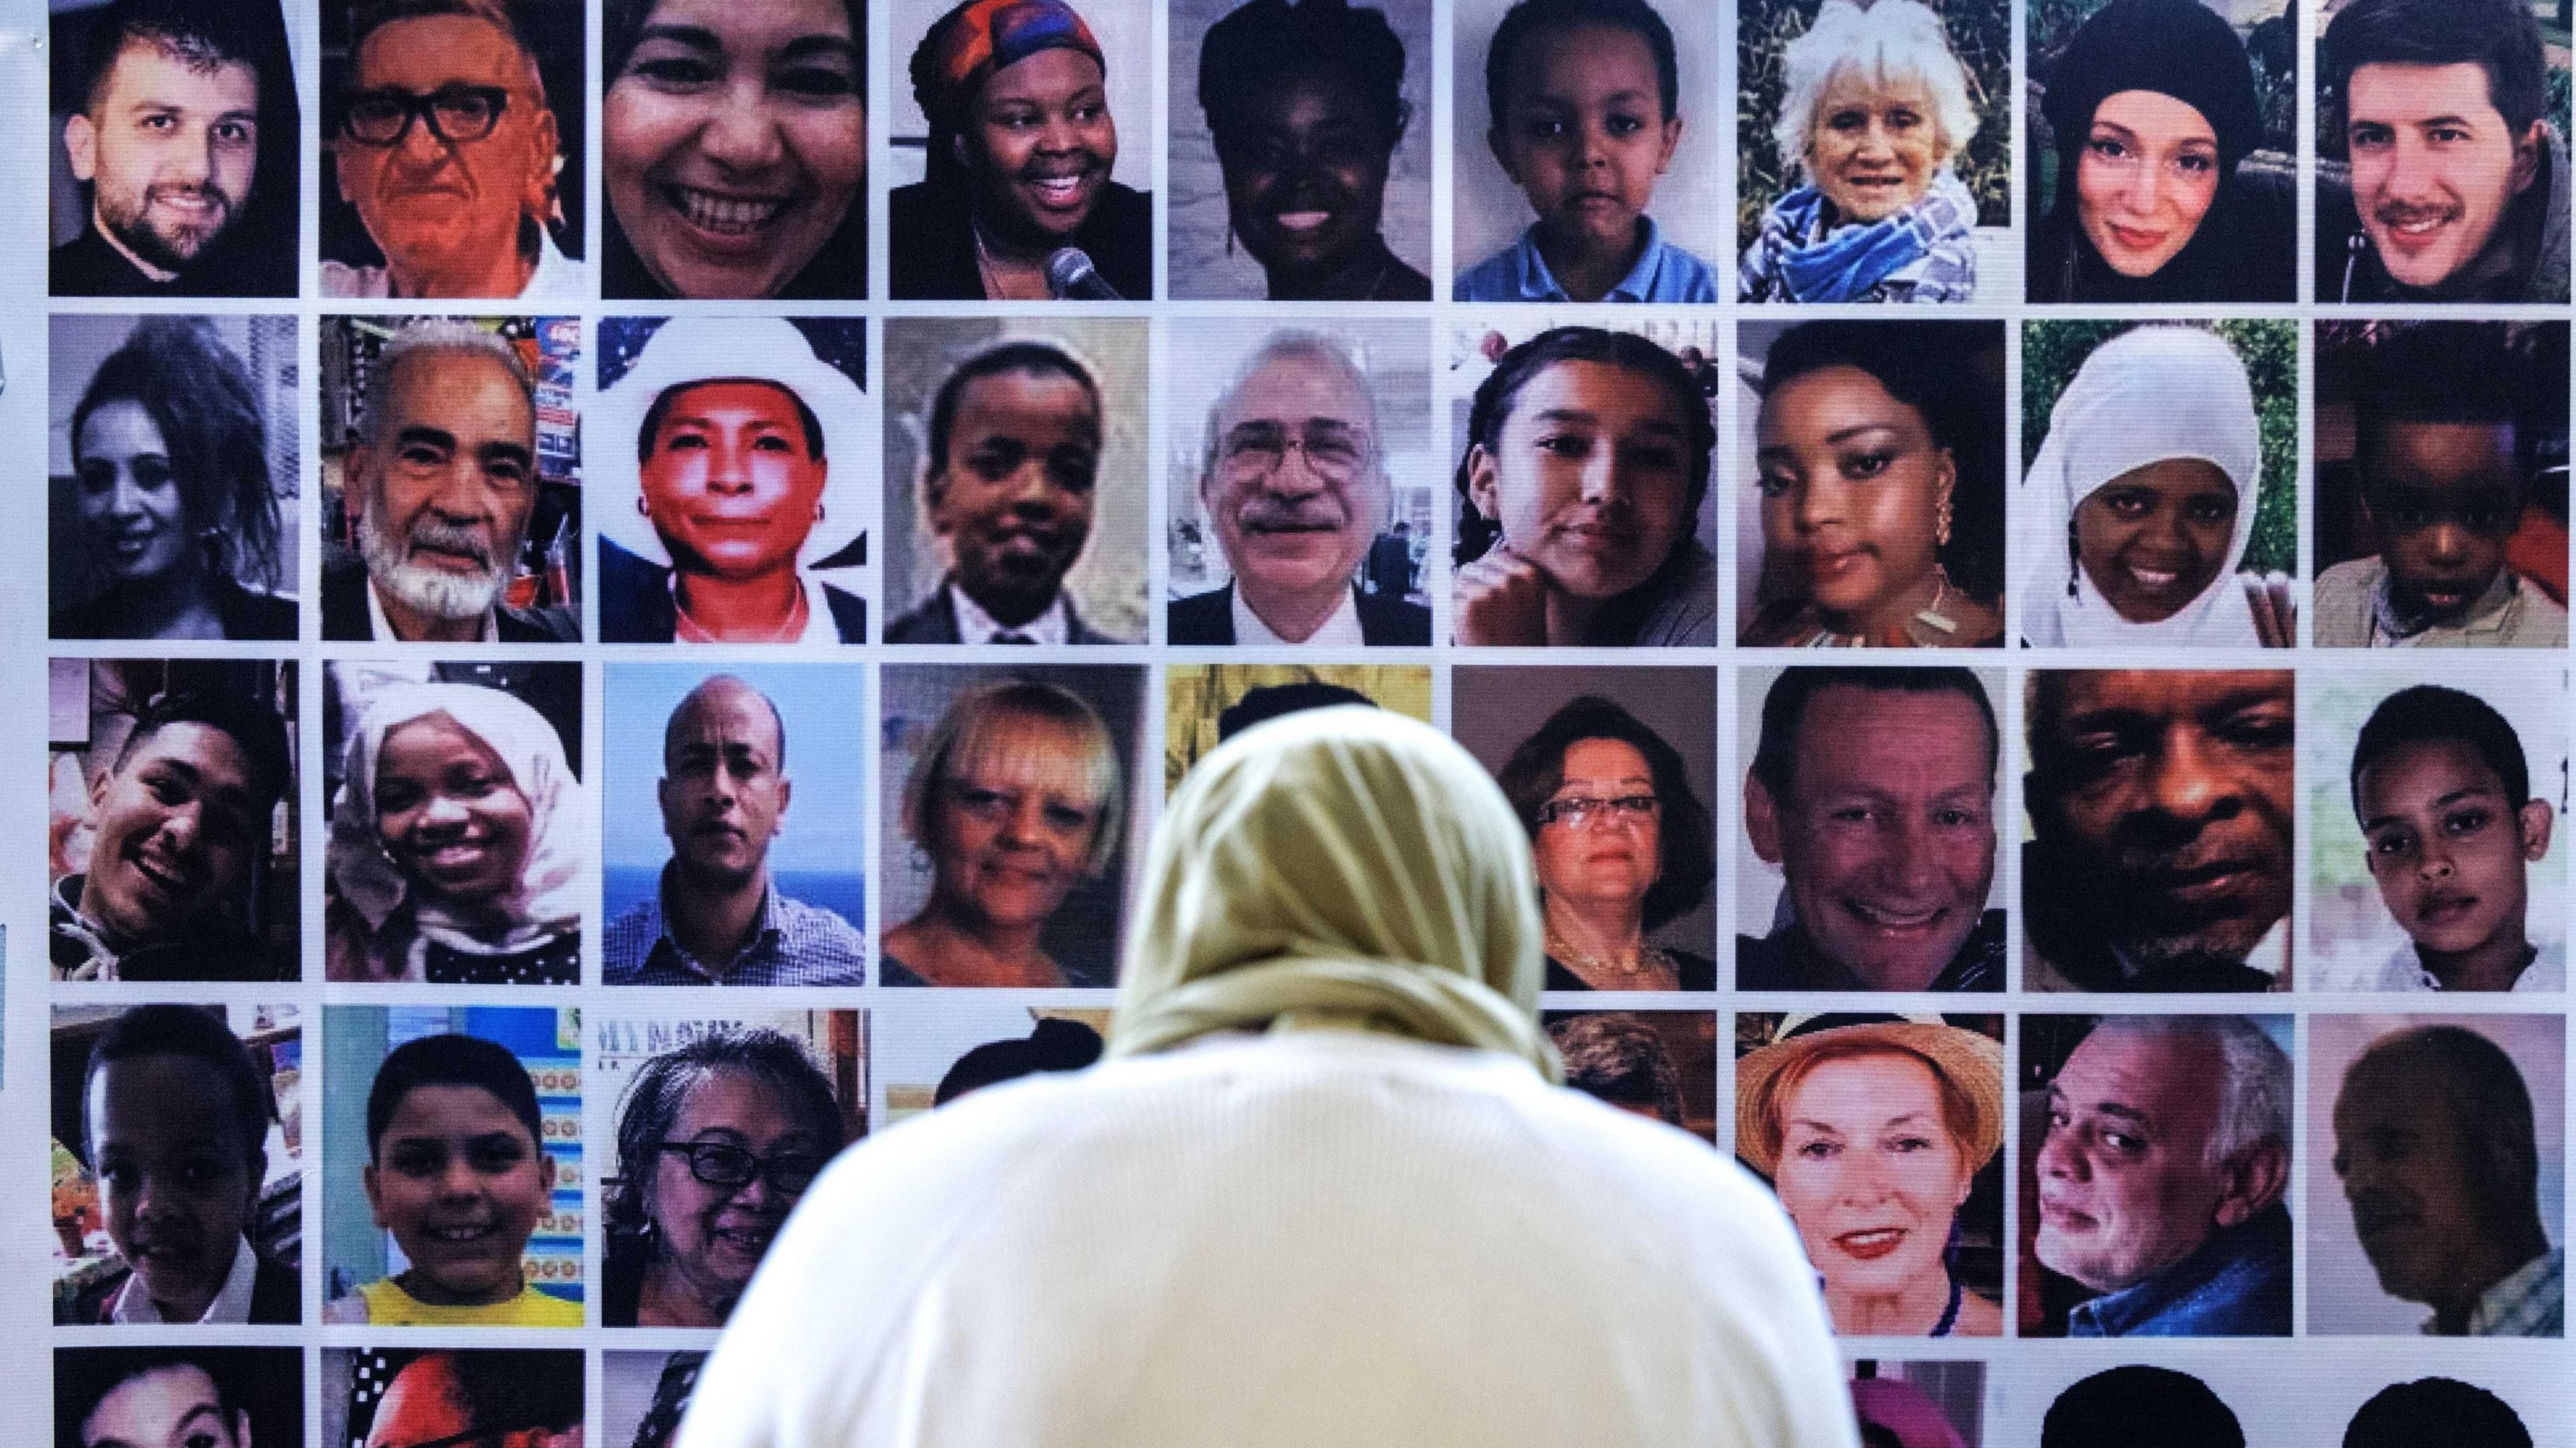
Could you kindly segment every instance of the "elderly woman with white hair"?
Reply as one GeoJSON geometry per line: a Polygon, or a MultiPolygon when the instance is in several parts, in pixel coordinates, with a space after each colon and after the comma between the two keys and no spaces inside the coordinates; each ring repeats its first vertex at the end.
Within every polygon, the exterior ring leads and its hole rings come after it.
{"type": "Polygon", "coordinates": [[[1826,0],[1809,30],[1785,48],[1785,89],[1774,134],[1779,153],[1804,181],[1771,206],[1739,269],[1742,300],[1798,302],[1965,302],[1974,296],[1976,202],[1951,167],[1977,128],[1966,73],[1950,49],[1939,16],[1919,0],[1882,0],[1865,8],[1848,0],[1826,0]]]}

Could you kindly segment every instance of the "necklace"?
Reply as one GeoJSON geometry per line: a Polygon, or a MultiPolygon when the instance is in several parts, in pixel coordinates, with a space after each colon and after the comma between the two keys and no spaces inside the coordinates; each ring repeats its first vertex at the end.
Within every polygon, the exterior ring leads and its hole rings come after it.
{"type": "MultiPolygon", "coordinates": [[[[1909,622],[1921,624],[1938,632],[1943,637],[1929,642],[1946,643],[1959,632],[1959,624],[1943,610],[1950,588],[1945,568],[1935,564],[1935,593],[1925,606],[1911,615],[1909,622]]],[[[1818,623],[1815,632],[1798,646],[1816,648],[1843,647],[1869,647],[1873,642],[1865,631],[1844,634],[1818,623]]],[[[1908,641],[1919,643],[1927,642],[1916,635],[1908,641]]]]}
{"type": "Polygon", "coordinates": [[[1579,975],[1597,973],[1626,978],[1635,978],[1654,972],[1672,970],[1671,956],[1662,947],[1642,941],[1632,959],[1623,962],[1615,956],[1584,951],[1572,946],[1551,924],[1545,929],[1545,951],[1579,975]]]}
{"type": "Polygon", "coordinates": [[[772,643],[792,641],[800,637],[810,616],[810,603],[803,588],[799,586],[785,622],[763,635],[746,638],[728,638],[715,634],[696,621],[674,596],[676,632],[678,641],[698,643],[732,642],[737,643],[772,643]]]}

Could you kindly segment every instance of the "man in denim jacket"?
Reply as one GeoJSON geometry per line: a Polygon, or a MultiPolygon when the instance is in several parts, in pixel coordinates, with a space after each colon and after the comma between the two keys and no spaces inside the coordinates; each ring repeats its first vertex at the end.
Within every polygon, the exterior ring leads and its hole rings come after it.
{"type": "Polygon", "coordinates": [[[2288,1057],[2254,1019],[2240,1016],[2106,1017],[2077,1046],[2050,1086],[2048,1126],[2035,1163],[2039,1263],[2100,1294],[2070,1311],[2065,1331],[2075,1337],[2288,1335],[2291,1316],[2291,1219],[2282,1198],[2289,1179],[2292,1078],[2288,1057]]]}

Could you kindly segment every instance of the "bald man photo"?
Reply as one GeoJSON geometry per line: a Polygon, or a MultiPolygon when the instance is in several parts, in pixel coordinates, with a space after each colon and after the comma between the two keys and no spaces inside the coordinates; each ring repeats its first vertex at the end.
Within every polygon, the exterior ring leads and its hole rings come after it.
{"type": "Polygon", "coordinates": [[[604,980],[609,985],[859,985],[865,980],[865,937],[838,913],[788,897],[779,890],[769,868],[770,844],[787,820],[792,789],[786,770],[784,718],[769,697],[739,677],[720,673],[695,686],[671,712],[664,733],[657,802],[673,851],[654,892],[609,923],[603,935],[604,980]]]}

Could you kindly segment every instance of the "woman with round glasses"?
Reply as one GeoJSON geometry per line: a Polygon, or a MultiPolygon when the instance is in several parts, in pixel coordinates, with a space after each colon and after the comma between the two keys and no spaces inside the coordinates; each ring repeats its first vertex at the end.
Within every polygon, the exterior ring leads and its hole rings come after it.
{"type": "Polygon", "coordinates": [[[1546,990],[1714,990],[1714,959],[1650,940],[1649,933],[1694,910],[1707,898],[1714,878],[1710,814],[1690,786],[1680,752],[1621,705],[1597,696],[1583,696],[1561,707],[1516,749],[1499,774],[1499,782],[1530,836],[1545,925],[1546,990]]]}
{"type": "Polygon", "coordinates": [[[603,1323],[608,1326],[722,1327],[791,1208],[845,1139],[842,1114],[829,1081],[792,1038],[771,1029],[722,1029],[645,1062],[627,1092],[617,1126],[618,1176],[607,1184],[604,1203],[609,1236],[603,1271],[603,1323]]]}

